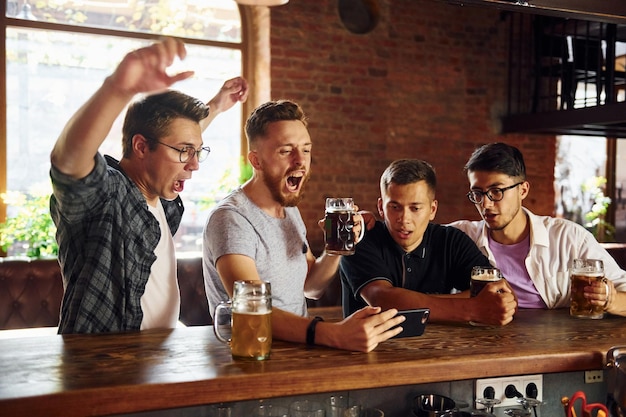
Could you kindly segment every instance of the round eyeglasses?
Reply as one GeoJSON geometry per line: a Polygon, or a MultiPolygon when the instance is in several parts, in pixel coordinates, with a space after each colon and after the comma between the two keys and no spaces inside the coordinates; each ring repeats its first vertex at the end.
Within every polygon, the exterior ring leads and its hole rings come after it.
{"type": "Polygon", "coordinates": [[[502,188],[491,188],[484,192],[479,190],[473,190],[467,193],[468,200],[475,204],[481,204],[484,199],[485,194],[491,202],[496,202],[501,201],[504,196],[504,192],[508,190],[516,187],[522,184],[524,182],[519,182],[510,186],[502,188]]]}
{"type": "Polygon", "coordinates": [[[193,159],[193,158],[197,156],[199,162],[203,162],[207,158],[210,153],[210,148],[208,146],[197,149],[191,146],[186,146],[180,149],[165,143],[156,140],[157,143],[168,147],[179,152],[179,159],[181,163],[186,163],[193,159]]]}

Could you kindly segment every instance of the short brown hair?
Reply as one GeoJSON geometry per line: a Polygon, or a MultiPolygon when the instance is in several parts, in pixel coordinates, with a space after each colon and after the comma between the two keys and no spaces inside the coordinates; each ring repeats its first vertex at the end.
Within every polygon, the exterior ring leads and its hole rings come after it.
{"type": "Polygon", "coordinates": [[[265,135],[269,124],[274,122],[283,121],[299,120],[307,127],[307,118],[301,107],[295,102],[287,100],[279,100],[267,102],[257,107],[251,114],[246,121],[245,130],[248,142],[249,150],[253,149],[257,139],[265,135]]]}
{"type": "Polygon", "coordinates": [[[157,145],[156,141],[161,137],[167,135],[172,121],[179,118],[189,119],[198,123],[209,115],[209,107],[200,100],[174,90],[170,90],[163,93],[150,95],[132,103],[127,110],[122,131],[123,157],[129,157],[132,152],[132,138],[137,134],[142,134],[146,138],[149,147],[152,151],[157,145]]]}

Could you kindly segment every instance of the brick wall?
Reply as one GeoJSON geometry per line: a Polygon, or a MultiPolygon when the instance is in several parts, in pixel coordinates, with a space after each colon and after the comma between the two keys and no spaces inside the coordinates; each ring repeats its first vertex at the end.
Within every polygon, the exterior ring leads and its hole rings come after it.
{"type": "Polygon", "coordinates": [[[309,231],[309,240],[314,251],[321,251],[323,234],[316,224],[324,212],[324,201],[327,196],[353,196],[361,208],[376,211],[379,175],[391,161],[398,158],[420,158],[429,161],[437,170],[439,210],[435,221],[443,223],[461,218],[476,219],[478,215],[465,196],[469,186],[461,169],[474,148],[486,142],[503,141],[519,147],[524,154],[532,187],[526,206],[539,214],[552,214],[554,205],[553,170],[555,155],[555,137],[533,135],[497,135],[498,117],[506,108],[507,88],[508,23],[495,8],[462,7],[432,0],[377,0],[382,15],[378,25],[370,34],[356,35],[346,30],[339,20],[336,0],[292,0],[286,5],[271,9],[271,51],[272,99],[288,98],[299,102],[308,114],[313,142],[313,173],[300,208],[309,231]]]}

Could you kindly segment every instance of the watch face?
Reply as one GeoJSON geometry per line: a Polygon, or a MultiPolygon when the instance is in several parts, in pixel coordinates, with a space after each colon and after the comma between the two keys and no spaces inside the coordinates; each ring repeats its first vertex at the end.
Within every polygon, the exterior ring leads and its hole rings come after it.
{"type": "Polygon", "coordinates": [[[377,0],[338,0],[338,10],[340,19],[345,28],[351,32],[357,34],[364,34],[373,30],[376,26],[379,20],[380,12],[378,7],[377,0]]]}

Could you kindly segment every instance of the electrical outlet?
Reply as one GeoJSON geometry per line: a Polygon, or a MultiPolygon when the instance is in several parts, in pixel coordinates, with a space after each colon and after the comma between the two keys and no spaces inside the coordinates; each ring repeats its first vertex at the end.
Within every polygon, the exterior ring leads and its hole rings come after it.
{"type": "Polygon", "coordinates": [[[603,375],[604,375],[602,370],[597,370],[595,371],[585,371],[584,376],[585,374],[585,383],[591,383],[602,382],[603,380],[603,375]]]}
{"type": "MultiPolygon", "coordinates": [[[[519,406],[518,397],[507,398],[505,394],[507,386],[511,385],[525,398],[529,398],[531,394],[526,392],[531,384],[535,384],[537,391],[537,400],[542,401],[543,378],[541,374],[538,375],[532,375],[514,376],[476,380],[475,385],[475,399],[481,398],[485,398],[485,389],[489,387],[493,388],[495,392],[494,398],[501,400],[500,404],[495,405],[495,407],[504,407],[519,406]]],[[[485,407],[480,404],[476,404],[476,409],[482,409],[485,407]]]]}

